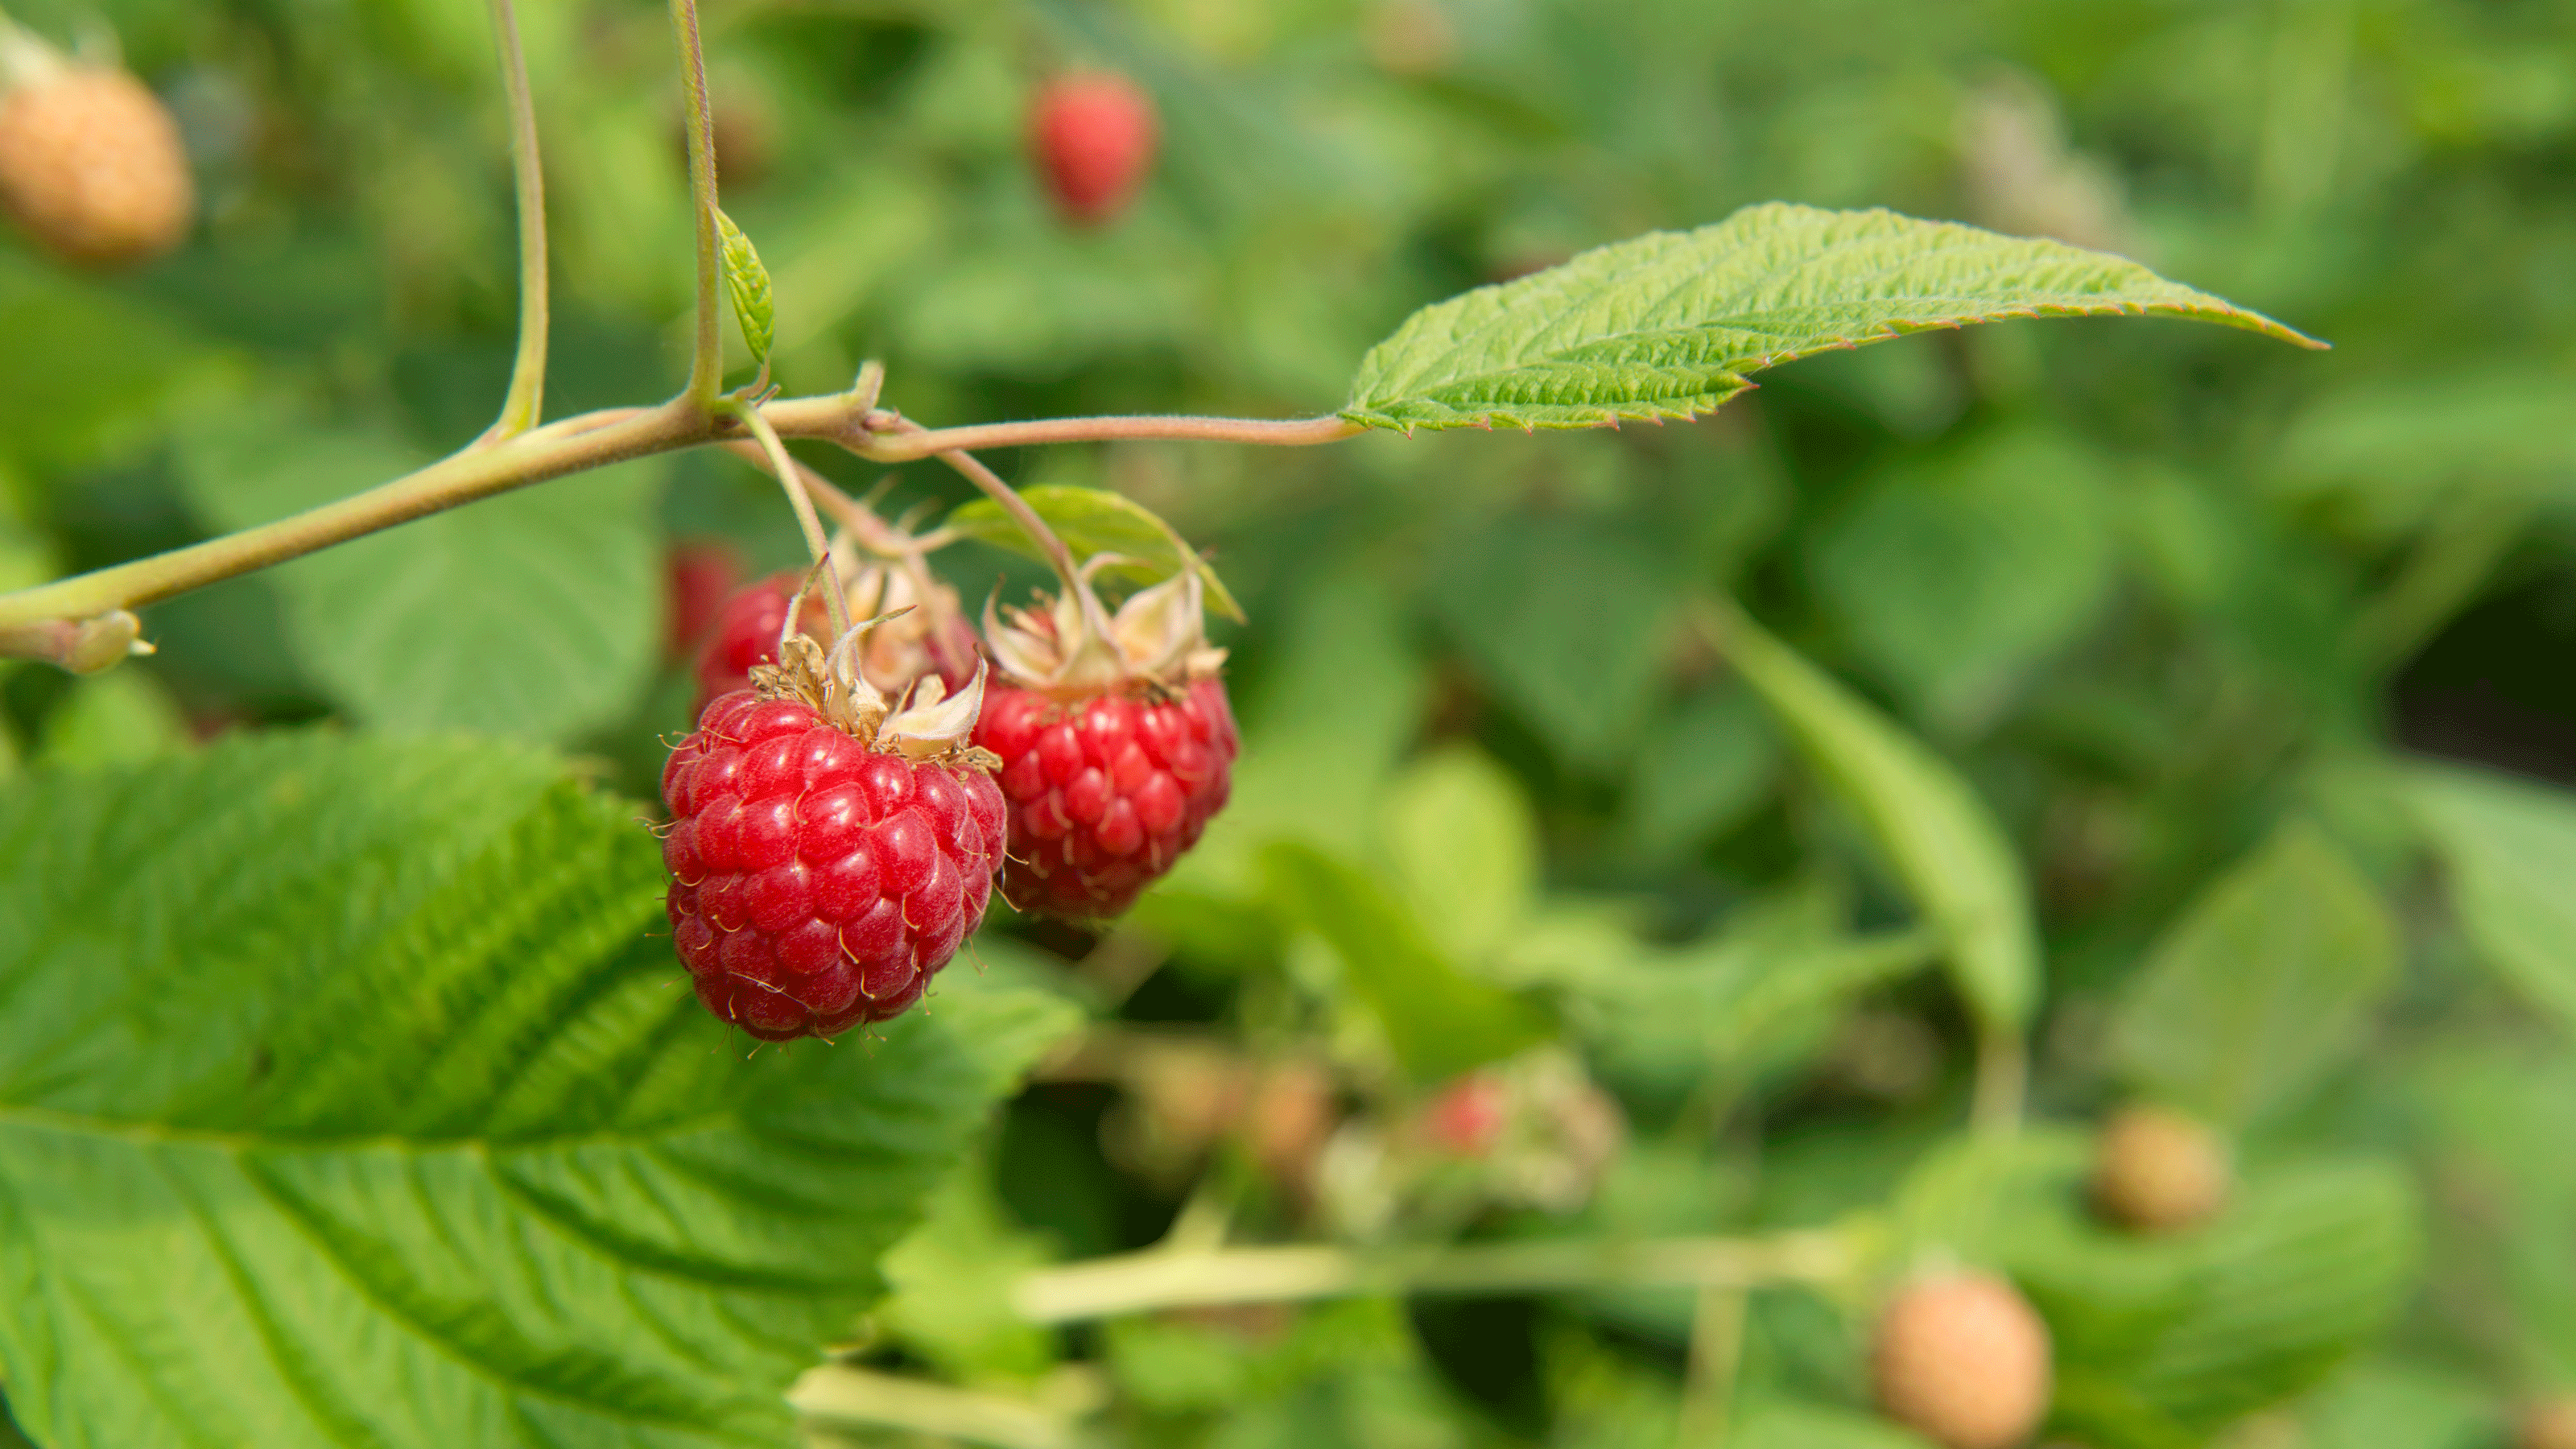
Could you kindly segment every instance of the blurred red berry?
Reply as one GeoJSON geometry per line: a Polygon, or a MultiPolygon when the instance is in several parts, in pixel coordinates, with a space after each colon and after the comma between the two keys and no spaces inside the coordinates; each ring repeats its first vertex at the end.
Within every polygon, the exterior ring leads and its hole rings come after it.
{"type": "Polygon", "coordinates": [[[1156,109],[1150,97],[1123,76],[1109,73],[1082,73],[1059,78],[1040,91],[1031,115],[1031,144],[1038,167],[1060,211],[1070,220],[1087,226],[1103,223],[1122,211],[1140,187],[1151,167],[1160,134],[1156,109]]]}
{"type": "Polygon", "coordinates": [[[743,569],[738,550],[719,540],[689,540],[673,544],[666,557],[667,618],[666,657],[676,660],[690,658],[713,634],[729,598],[740,582],[743,569]]]}
{"type": "Polygon", "coordinates": [[[1421,1121],[1427,1140],[1445,1152],[1462,1157],[1482,1157],[1492,1150],[1507,1125],[1512,1103],[1509,1085],[1496,1074],[1478,1072],[1457,1078],[1444,1087],[1425,1110],[1421,1121]]]}

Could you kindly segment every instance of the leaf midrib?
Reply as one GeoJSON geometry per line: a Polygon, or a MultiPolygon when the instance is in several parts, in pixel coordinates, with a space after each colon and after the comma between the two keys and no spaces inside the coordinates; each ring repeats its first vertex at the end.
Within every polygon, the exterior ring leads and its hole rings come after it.
{"type": "Polygon", "coordinates": [[[412,1153],[464,1150],[497,1157],[599,1146],[648,1151],[668,1139],[700,1131],[749,1125],[741,1112],[732,1108],[667,1119],[648,1130],[614,1129],[506,1140],[475,1136],[421,1137],[402,1134],[275,1136],[248,1130],[189,1127],[20,1104],[0,1104],[0,1124],[113,1139],[141,1146],[201,1146],[232,1152],[325,1153],[392,1149],[412,1153]]]}

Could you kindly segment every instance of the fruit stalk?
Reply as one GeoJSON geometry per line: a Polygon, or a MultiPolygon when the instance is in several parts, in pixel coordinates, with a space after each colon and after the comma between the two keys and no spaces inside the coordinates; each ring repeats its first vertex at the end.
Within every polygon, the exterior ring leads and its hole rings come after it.
{"type": "Polygon", "coordinates": [[[833,568],[829,544],[803,482],[802,471],[786,450],[776,430],[756,412],[738,401],[728,400],[723,410],[737,418],[752,432],[789,499],[815,565],[822,570],[826,606],[835,640],[850,628],[840,582],[833,568]]]}

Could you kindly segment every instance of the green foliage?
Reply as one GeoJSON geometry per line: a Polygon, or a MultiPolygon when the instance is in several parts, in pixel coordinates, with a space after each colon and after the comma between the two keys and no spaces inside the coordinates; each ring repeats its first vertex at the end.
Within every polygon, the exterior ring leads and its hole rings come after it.
{"type": "Polygon", "coordinates": [[[1548,1036],[1546,1019],[1516,996],[1470,978],[1438,949],[1419,922],[1365,872],[1310,847],[1281,842],[1265,856],[1272,895],[1292,918],[1320,934],[1342,964],[1348,991],[1372,1010],[1398,1060],[1417,1082],[1430,1084],[1509,1055],[1548,1036]]]}
{"type": "Polygon", "coordinates": [[[2427,770],[2409,782],[2409,796],[2445,866],[2464,929],[2485,962],[2533,1003],[2555,1014],[2563,1024],[2576,1029],[2576,907],[2565,886],[2576,867],[2576,802],[2565,793],[2469,772],[2427,770]]]}
{"type": "MultiPolygon", "coordinates": [[[[359,720],[395,732],[470,730],[544,740],[567,739],[620,717],[642,689],[659,633],[660,589],[652,516],[666,465],[644,460],[422,520],[287,564],[267,575],[300,656],[331,695],[359,720]]],[[[332,501],[356,483],[380,482],[430,461],[382,429],[318,429],[302,419],[255,413],[208,422],[184,442],[182,481],[191,507],[217,528],[249,527],[332,501]]]]}
{"type": "Polygon", "coordinates": [[[1364,357],[1341,415],[1352,422],[1393,429],[1511,426],[1563,428],[1694,416],[1714,409],[1751,384],[1746,375],[1825,350],[1881,341],[1911,332],[2019,317],[2160,313],[2214,321],[2306,344],[2300,333],[2211,296],[2163,280],[2133,262],[2056,243],[2011,238],[1965,226],[1917,221],[1884,211],[1838,213],[1773,202],[1686,233],[1658,232],[1590,251],[1556,268],[1424,308],[1364,357]]]}
{"type": "Polygon", "coordinates": [[[2397,929],[2366,879],[2312,827],[2295,823],[2280,830],[2259,851],[2210,886],[2166,932],[2132,982],[2113,1031],[2112,1059],[2146,1093],[2220,1124],[2241,1125],[2291,1104],[2350,1048],[2392,980],[2398,957],[2397,929]]]}
{"type": "Polygon", "coordinates": [[[2417,1210],[2406,1180],[2385,1166],[2359,1164],[2298,1169],[2252,1184],[2218,1221],[2188,1240],[2168,1245],[2124,1243],[2082,1233],[2034,1233],[2012,1266],[2056,1335],[2059,1384],[2054,1418],[2065,1430],[2114,1449],[2196,1444],[2246,1412],[2281,1401],[2320,1381],[2391,1318],[2403,1301],[2417,1251],[2417,1210]]]}
{"type": "Polygon", "coordinates": [[[390,743],[291,733],[123,773],[47,778],[0,800],[0,854],[10,878],[48,883],[0,906],[0,988],[13,1004],[0,1038],[0,1213],[11,1294],[0,1314],[0,1358],[17,1416],[45,1442],[540,1444],[618,1434],[635,1443],[772,1443],[785,1426],[782,1386],[875,1292],[874,1261],[900,1234],[988,1102],[1067,1020],[1062,1008],[1021,991],[954,989],[871,1048],[746,1055],[692,1000],[659,939],[655,849],[628,806],[570,783],[546,756],[454,742],[390,743]]]}
{"type": "MultiPolygon", "coordinates": [[[[729,1442],[873,1443],[888,1431],[785,1421],[778,1391],[828,1344],[885,1383],[1088,1443],[1654,1446],[1699,1420],[1687,1289],[1147,1313],[1065,1333],[1019,1321],[1008,1290],[1048,1257],[1143,1249],[1173,1220],[1247,1244],[1329,1248],[1371,1153],[1401,1159],[1429,1080],[1528,1040],[1614,1098],[1627,1130],[1588,1206],[1399,1213],[1385,1239],[1527,1244],[1845,1227],[1876,1271],[1937,1251],[2011,1270],[2049,1313],[2067,1373],[2046,1444],[2461,1449],[2494,1441],[2519,1397],[2576,1383],[2576,1083],[2567,814],[2575,219],[2552,186],[2576,145],[2576,10],[2455,0],[2260,5],[1621,0],[1008,1],[708,10],[725,198],[771,276],[770,374],[792,393],[832,393],[881,357],[887,405],[927,424],[1140,412],[1307,418],[1347,403],[1377,434],[1325,449],[1112,442],[994,457],[1121,587],[1167,577],[1206,546],[1251,622],[1216,628],[1245,730],[1232,804],[1105,942],[997,915],[919,1017],[879,1041],[751,1055],[699,1017],[653,910],[650,837],[553,763],[442,730],[570,744],[627,798],[645,799],[695,682],[662,631],[664,550],[719,539],[756,572],[803,557],[774,483],[712,456],[556,482],[143,612],[158,654],[85,682],[0,663],[0,854],[13,886],[0,1034],[0,1382],[41,1443],[655,1443],[671,1404],[729,1442]],[[2085,1204],[2090,1116],[2141,1092],[2246,1114],[2234,1206],[2179,1237],[2115,1234],[2085,1204]],[[1154,174],[1115,224],[1067,227],[1027,165],[1026,105],[1044,75],[1102,65],[1135,78],[1164,120],[1154,174]],[[1956,327],[2057,306],[2214,308],[2111,252],[2335,340],[2330,357],[2134,320],[1956,327]],[[1302,1174],[1264,1149],[1247,1105],[1281,1062],[1326,1075],[1330,1142],[1302,1174]],[[2026,1020],[2035,1119],[2011,1135],[1963,1128],[1977,1036],[2026,1020]],[[1058,1011],[1026,991],[1069,981],[1105,1018],[983,1133],[975,1118],[1058,1011]],[[1682,610],[1716,590],[1798,652],[1705,648],[1682,610]],[[1132,1045],[1206,1055],[1176,1127],[1132,1045]],[[520,1190],[549,1161],[613,1211],[520,1190]],[[1946,957],[1977,1006],[1965,1021],[1921,968],[1946,957]],[[1499,432],[1704,411],[1697,425],[1499,432]],[[318,720],[291,745],[195,737],[318,720]],[[650,1104],[712,1102],[701,1137],[650,1104]]],[[[76,272],[0,239],[0,588],[137,557],[337,498],[467,445],[490,423],[514,354],[510,185],[486,7],[9,1],[12,17],[60,41],[104,27],[177,118],[205,206],[186,247],[138,271],[76,272]]],[[[557,413],[668,397],[685,372],[691,214],[663,7],[566,0],[518,7],[546,135],[557,413]]],[[[1902,1444],[1866,1407],[1867,1286],[1751,1294],[1728,1444],[1902,1444]]],[[[1030,545],[936,463],[881,470],[817,449],[843,488],[1024,554],[1030,545]]],[[[974,602],[993,564],[959,549],[932,562],[974,602]]]]}
{"type": "Polygon", "coordinates": [[[1898,466],[1876,476],[1818,541],[1815,564],[1819,591],[1850,630],[1854,648],[1922,714],[1954,727],[1991,721],[2036,664],[2086,631],[2107,601],[2112,579],[2111,485],[2101,459],[2055,429],[2034,428],[1979,435],[1927,466],[1898,466]]]}
{"type": "MultiPolygon", "coordinates": [[[[1243,610],[1204,559],[1192,551],[1168,524],[1138,503],[1111,491],[1063,485],[1039,485],[1020,490],[1020,496],[1081,561],[1112,554],[1116,559],[1099,569],[1099,576],[1155,584],[1194,566],[1204,582],[1209,606],[1240,621],[1243,610]]],[[[977,497],[951,512],[945,525],[962,534],[1045,562],[1047,551],[994,500],[977,497]]]]}
{"type": "Polygon", "coordinates": [[[2025,1022],[2037,1004],[2039,959],[2024,876],[1991,813],[1956,771],[1874,709],[1729,606],[1719,616],[1719,635],[1728,659],[1761,698],[1836,798],[1859,820],[1885,863],[1944,941],[1945,956],[1966,1001],[1989,1026],[2010,1030],[2025,1022]]]}
{"type": "Polygon", "coordinates": [[[713,211],[720,238],[720,259],[732,309],[746,346],[756,364],[766,369],[775,334],[775,305],[770,277],[750,239],[720,207],[713,211]]]}

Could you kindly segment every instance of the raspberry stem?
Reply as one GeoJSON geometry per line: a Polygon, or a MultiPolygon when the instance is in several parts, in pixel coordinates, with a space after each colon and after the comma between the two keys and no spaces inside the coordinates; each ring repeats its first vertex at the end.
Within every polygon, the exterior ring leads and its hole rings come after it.
{"type": "Polygon", "coordinates": [[[499,418],[485,437],[486,441],[503,441],[535,427],[541,417],[550,317],[545,209],[537,127],[528,72],[512,0],[489,0],[508,107],[520,252],[519,340],[511,381],[499,418]]]}
{"type": "Polygon", "coordinates": [[[1838,1232],[1807,1230],[1756,1238],[1711,1237],[1482,1243],[1433,1248],[1362,1251],[1315,1245],[1197,1251],[1158,1247],[1030,1273],[1014,1285],[1013,1304],[1022,1317],[1040,1324],[1068,1323],[1146,1311],[1265,1302],[1302,1301],[1367,1293],[1490,1294],[1612,1287],[1696,1286],[1739,1290],[1795,1283],[1836,1285],[1860,1267],[1857,1247],[1838,1232]]]}
{"type": "Polygon", "coordinates": [[[710,107],[696,0],[670,0],[670,11],[682,63],[686,137],[696,250],[695,327],[691,371],[684,397],[690,406],[702,412],[712,412],[721,380],[722,358],[716,299],[720,284],[718,242],[715,215],[718,202],[718,184],[713,149],[710,107]]]}
{"type": "MultiPolygon", "coordinates": [[[[848,632],[850,621],[828,541],[805,486],[802,469],[787,451],[777,432],[756,410],[737,399],[724,399],[719,410],[741,421],[753,433],[790,502],[814,563],[823,575],[825,601],[835,641],[848,632]]],[[[792,607],[789,614],[791,631],[796,611],[792,607]]]]}

